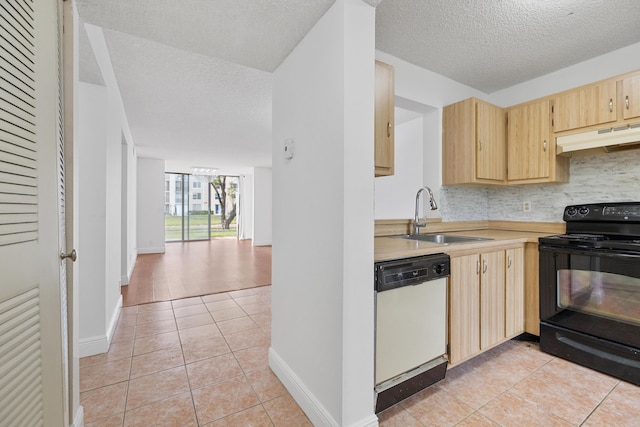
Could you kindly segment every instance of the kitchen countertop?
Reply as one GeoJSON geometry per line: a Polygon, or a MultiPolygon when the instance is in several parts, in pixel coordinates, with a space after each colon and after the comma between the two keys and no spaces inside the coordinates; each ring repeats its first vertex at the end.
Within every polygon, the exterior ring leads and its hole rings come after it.
{"type": "MultiPolygon", "coordinates": [[[[449,244],[441,244],[405,239],[395,236],[376,237],[374,245],[374,261],[382,261],[439,253],[446,253],[452,256],[460,256],[484,251],[495,250],[518,246],[528,242],[537,243],[539,237],[552,235],[558,233],[550,233],[488,229],[478,229],[480,230],[448,231],[441,234],[490,238],[495,240],[488,240],[449,244]]],[[[420,234],[430,234],[429,231],[420,234]]]]}

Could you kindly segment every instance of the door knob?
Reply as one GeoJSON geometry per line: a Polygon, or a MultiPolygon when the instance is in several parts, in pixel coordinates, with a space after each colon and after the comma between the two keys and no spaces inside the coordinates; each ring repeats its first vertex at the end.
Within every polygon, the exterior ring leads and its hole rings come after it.
{"type": "Polygon", "coordinates": [[[60,259],[63,260],[67,259],[67,258],[71,259],[72,262],[75,262],[77,259],[77,253],[75,249],[72,249],[71,252],[70,252],[66,254],[62,252],[60,254],[60,259]]]}

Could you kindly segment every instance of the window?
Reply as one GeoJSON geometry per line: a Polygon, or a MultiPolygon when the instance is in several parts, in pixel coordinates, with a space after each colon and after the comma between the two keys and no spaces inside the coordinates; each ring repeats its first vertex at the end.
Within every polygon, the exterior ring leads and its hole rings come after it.
{"type": "Polygon", "coordinates": [[[202,193],[193,193],[193,199],[196,200],[201,200],[202,193]]]}
{"type": "Polygon", "coordinates": [[[202,188],[202,183],[198,181],[193,181],[193,186],[194,190],[196,188],[202,188]]]}

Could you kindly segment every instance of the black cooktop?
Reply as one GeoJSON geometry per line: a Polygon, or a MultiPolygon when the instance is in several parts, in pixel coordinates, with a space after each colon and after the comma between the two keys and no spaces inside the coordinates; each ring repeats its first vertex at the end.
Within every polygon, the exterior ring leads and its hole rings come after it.
{"type": "Polygon", "coordinates": [[[564,211],[563,218],[566,223],[566,234],[541,238],[539,243],[564,247],[621,251],[640,252],[640,202],[619,202],[615,203],[607,203],[576,205],[567,206],[564,211]]]}

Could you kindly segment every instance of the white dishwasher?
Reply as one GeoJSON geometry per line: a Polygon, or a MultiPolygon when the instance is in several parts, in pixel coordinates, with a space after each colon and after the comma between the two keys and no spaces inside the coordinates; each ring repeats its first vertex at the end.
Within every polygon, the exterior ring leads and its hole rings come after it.
{"type": "Polygon", "coordinates": [[[447,279],[450,273],[450,265],[449,256],[445,254],[437,254],[375,263],[376,315],[376,354],[375,358],[376,414],[444,378],[447,364],[446,351],[447,316],[447,279]]]}

